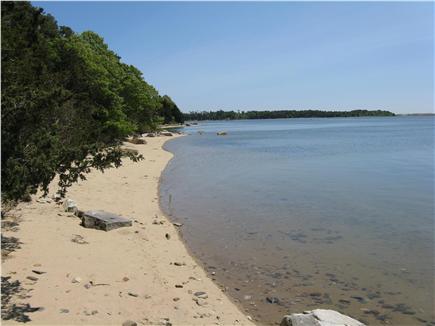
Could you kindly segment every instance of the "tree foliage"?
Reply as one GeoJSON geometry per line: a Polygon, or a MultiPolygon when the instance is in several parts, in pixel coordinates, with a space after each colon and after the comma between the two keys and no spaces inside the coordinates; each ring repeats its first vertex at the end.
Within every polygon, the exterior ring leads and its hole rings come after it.
{"type": "MultiPolygon", "coordinates": [[[[28,193],[35,193],[40,186],[46,192],[50,182],[58,174],[60,191],[63,195],[66,188],[79,179],[83,179],[93,167],[102,171],[107,168],[120,166],[122,157],[127,156],[136,161],[142,158],[136,154],[122,151],[120,145],[123,139],[130,134],[155,129],[163,107],[162,101],[156,89],[144,81],[142,73],[133,66],[122,63],[119,56],[110,50],[99,35],[90,31],[76,34],[68,27],[58,26],[54,18],[27,2],[1,2],[2,56],[2,108],[1,112],[2,124],[1,132],[2,140],[2,199],[19,199],[28,193]]],[[[174,110],[172,120],[179,113],[174,110]]]]}
{"type": "Polygon", "coordinates": [[[305,110],[288,110],[266,111],[227,111],[220,110],[214,111],[191,112],[183,115],[186,121],[193,120],[225,120],[248,119],[271,119],[294,118],[305,118],[320,117],[324,118],[329,117],[357,117],[380,116],[394,116],[395,114],[389,111],[377,110],[362,110],[340,111],[305,110]]]}

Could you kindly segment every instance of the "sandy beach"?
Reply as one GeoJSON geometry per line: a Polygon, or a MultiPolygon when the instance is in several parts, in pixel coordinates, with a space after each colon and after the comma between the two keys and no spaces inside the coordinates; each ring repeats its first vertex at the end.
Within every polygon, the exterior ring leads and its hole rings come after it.
{"type": "MultiPolygon", "coordinates": [[[[252,324],[250,320],[233,304],[188,253],[178,234],[177,228],[164,216],[159,207],[158,188],[160,175],[173,154],[162,150],[162,145],[169,137],[146,138],[147,144],[143,145],[126,144],[127,147],[137,149],[146,159],[137,163],[126,160],[121,168],[108,170],[104,173],[92,172],[87,180],[74,185],[68,192],[67,197],[75,201],[80,210],[98,209],[118,214],[133,220],[133,226],[107,232],[81,227],[79,219],[54,202],[38,202],[36,195],[30,203],[21,203],[14,212],[19,221],[18,227],[4,228],[2,236],[19,238],[20,248],[10,253],[3,263],[2,277],[9,277],[8,282],[19,281],[22,289],[18,294],[12,295],[10,302],[24,308],[16,313],[30,317],[31,323],[43,325],[120,325],[129,320],[141,325],[216,325],[252,324]],[[39,307],[35,312],[25,312],[39,307]],[[206,292],[197,298],[198,292],[206,292]]],[[[2,324],[11,324],[17,322],[9,319],[2,324]]]]}

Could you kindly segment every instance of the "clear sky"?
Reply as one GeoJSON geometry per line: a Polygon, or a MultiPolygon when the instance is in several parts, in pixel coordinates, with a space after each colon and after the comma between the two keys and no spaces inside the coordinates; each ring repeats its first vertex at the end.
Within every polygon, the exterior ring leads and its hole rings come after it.
{"type": "Polygon", "coordinates": [[[358,108],[387,109],[397,113],[420,112],[433,112],[433,48],[434,42],[433,31],[434,3],[386,3],[374,2],[370,3],[342,2],[329,3],[303,2],[248,3],[232,2],[32,2],[55,16],[59,24],[69,26],[77,32],[92,30],[100,34],[125,63],[133,64],[143,72],[146,80],[157,88],[161,94],[169,94],[183,111],[210,109],[336,109],[341,110],[358,108]]]}

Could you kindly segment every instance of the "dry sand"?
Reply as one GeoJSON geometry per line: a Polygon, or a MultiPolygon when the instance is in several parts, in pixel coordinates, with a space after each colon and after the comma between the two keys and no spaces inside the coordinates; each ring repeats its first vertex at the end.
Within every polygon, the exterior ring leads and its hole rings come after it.
{"type": "MultiPolygon", "coordinates": [[[[39,311],[26,313],[34,324],[55,325],[119,325],[128,320],[136,321],[138,325],[160,324],[187,325],[214,325],[252,324],[213,282],[189,254],[179,237],[176,229],[160,211],[158,197],[158,185],[160,174],[173,155],[161,148],[168,137],[147,138],[147,145],[128,145],[144,155],[145,160],[138,163],[126,161],[121,168],[108,170],[104,173],[94,172],[88,175],[88,180],[75,184],[69,191],[66,197],[75,200],[80,210],[101,209],[134,219],[133,226],[106,232],[81,227],[79,219],[63,211],[61,206],[54,203],[37,203],[34,198],[32,203],[18,205],[17,214],[22,218],[17,232],[3,230],[4,235],[19,238],[22,248],[12,253],[2,264],[2,276],[11,276],[10,281],[19,280],[28,297],[13,297],[16,304],[29,304],[33,307],[44,307],[39,311]],[[194,300],[196,291],[205,291],[208,297],[197,304],[194,300]],[[72,239],[81,237],[85,243],[73,243],[72,239]],[[36,281],[28,280],[28,276],[38,277],[36,281]],[[40,276],[31,270],[44,271],[40,276]],[[152,224],[155,219],[163,224],[152,224]],[[183,264],[178,267],[175,262],[183,264]],[[171,236],[167,241],[166,234],[171,236]]],[[[4,325],[15,321],[3,321],[4,325]]]]}

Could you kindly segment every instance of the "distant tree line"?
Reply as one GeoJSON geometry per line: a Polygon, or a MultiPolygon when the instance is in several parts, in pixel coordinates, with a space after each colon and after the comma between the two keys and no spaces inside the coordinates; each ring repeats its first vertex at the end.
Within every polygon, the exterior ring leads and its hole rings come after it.
{"type": "Polygon", "coordinates": [[[63,195],[66,188],[79,179],[85,179],[85,175],[92,168],[103,170],[110,167],[118,167],[124,155],[136,161],[142,158],[138,154],[122,151],[120,145],[126,136],[156,129],[160,123],[183,122],[184,116],[168,95],[160,96],[155,88],[147,83],[138,69],[122,62],[120,57],[109,48],[98,34],[88,31],[78,34],[66,26],[58,26],[54,17],[26,2],[13,2],[1,1],[1,80],[2,84],[1,101],[1,174],[2,200],[16,200],[35,192],[40,187],[45,190],[57,174],[59,178],[60,191],[63,195]]]}
{"type": "Polygon", "coordinates": [[[395,114],[389,111],[379,110],[362,110],[340,111],[305,110],[288,110],[266,111],[226,111],[221,110],[217,111],[206,111],[185,113],[183,118],[187,121],[196,120],[225,120],[248,119],[272,119],[295,118],[308,118],[317,117],[321,118],[336,117],[357,117],[380,116],[394,116],[395,114]]]}

